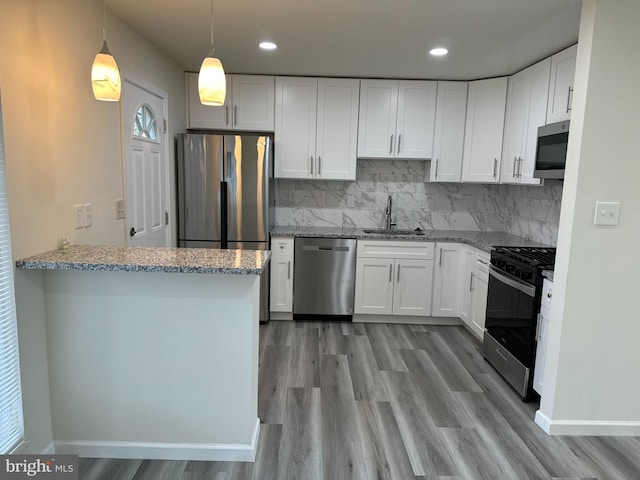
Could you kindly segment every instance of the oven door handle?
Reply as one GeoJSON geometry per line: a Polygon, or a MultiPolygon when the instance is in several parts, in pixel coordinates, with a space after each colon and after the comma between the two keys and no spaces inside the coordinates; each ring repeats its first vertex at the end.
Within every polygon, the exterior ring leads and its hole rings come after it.
{"type": "Polygon", "coordinates": [[[492,276],[503,283],[531,297],[535,297],[535,287],[505,275],[500,271],[496,269],[493,265],[490,265],[489,271],[489,275],[492,276]]]}

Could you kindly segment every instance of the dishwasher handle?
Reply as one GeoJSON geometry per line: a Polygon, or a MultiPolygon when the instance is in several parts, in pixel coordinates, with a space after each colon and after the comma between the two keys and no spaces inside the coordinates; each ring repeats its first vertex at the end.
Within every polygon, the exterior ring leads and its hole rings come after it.
{"type": "Polygon", "coordinates": [[[335,246],[315,245],[304,245],[302,248],[303,251],[334,251],[347,252],[351,249],[347,246],[335,246]]]}

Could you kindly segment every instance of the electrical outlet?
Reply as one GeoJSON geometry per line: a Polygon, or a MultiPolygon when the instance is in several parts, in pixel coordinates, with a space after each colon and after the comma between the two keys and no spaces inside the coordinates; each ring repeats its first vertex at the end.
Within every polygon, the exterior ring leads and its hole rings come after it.
{"type": "Polygon", "coordinates": [[[84,209],[83,205],[74,205],[74,221],[75,229],[80,229],[84,228],[84,209]]]}
{"type": "Polygon", "coordinates": [[[92,204],[84,204],[84,227],[87,228],[92,226],[93,219],[92,208],[92,204]]]}
{"type": "Polygon", "coordinates": [[[115,201],[116,215],[116,220],[123,219],[124,219],[126,214],[125,207],[125,203],[123,199],[119,199],[115,201]]]}

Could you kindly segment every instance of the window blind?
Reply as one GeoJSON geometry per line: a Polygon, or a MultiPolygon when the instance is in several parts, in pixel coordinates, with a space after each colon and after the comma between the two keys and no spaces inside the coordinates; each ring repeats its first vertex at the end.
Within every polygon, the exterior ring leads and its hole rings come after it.
{"type": "Polygon", "coordinates": [[[13,269],[10,238],[8,204],[6,180],[6,170],[2,116],[1,94],[0,97],[0,454],[8,453],[16,447],[23,439],[24,433],[20,376],[13,276],[13,269]]]}

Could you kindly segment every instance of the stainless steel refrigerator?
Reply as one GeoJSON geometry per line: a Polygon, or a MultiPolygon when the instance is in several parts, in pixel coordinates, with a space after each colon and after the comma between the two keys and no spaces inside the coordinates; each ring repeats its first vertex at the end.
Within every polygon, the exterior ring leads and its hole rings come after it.
{"type": "MultiPolygon", "coordinates": [[[[269,135],[248,134],[185,133],[177,136],[177,187],[178,243],[179,247],[263,250],[269,249],[269,234],[274,222],[272,139],[269,135]]],[[[269,269],[263,272],[261,279],[260,322],[268,321],[269,316],[269,269]]]]}

